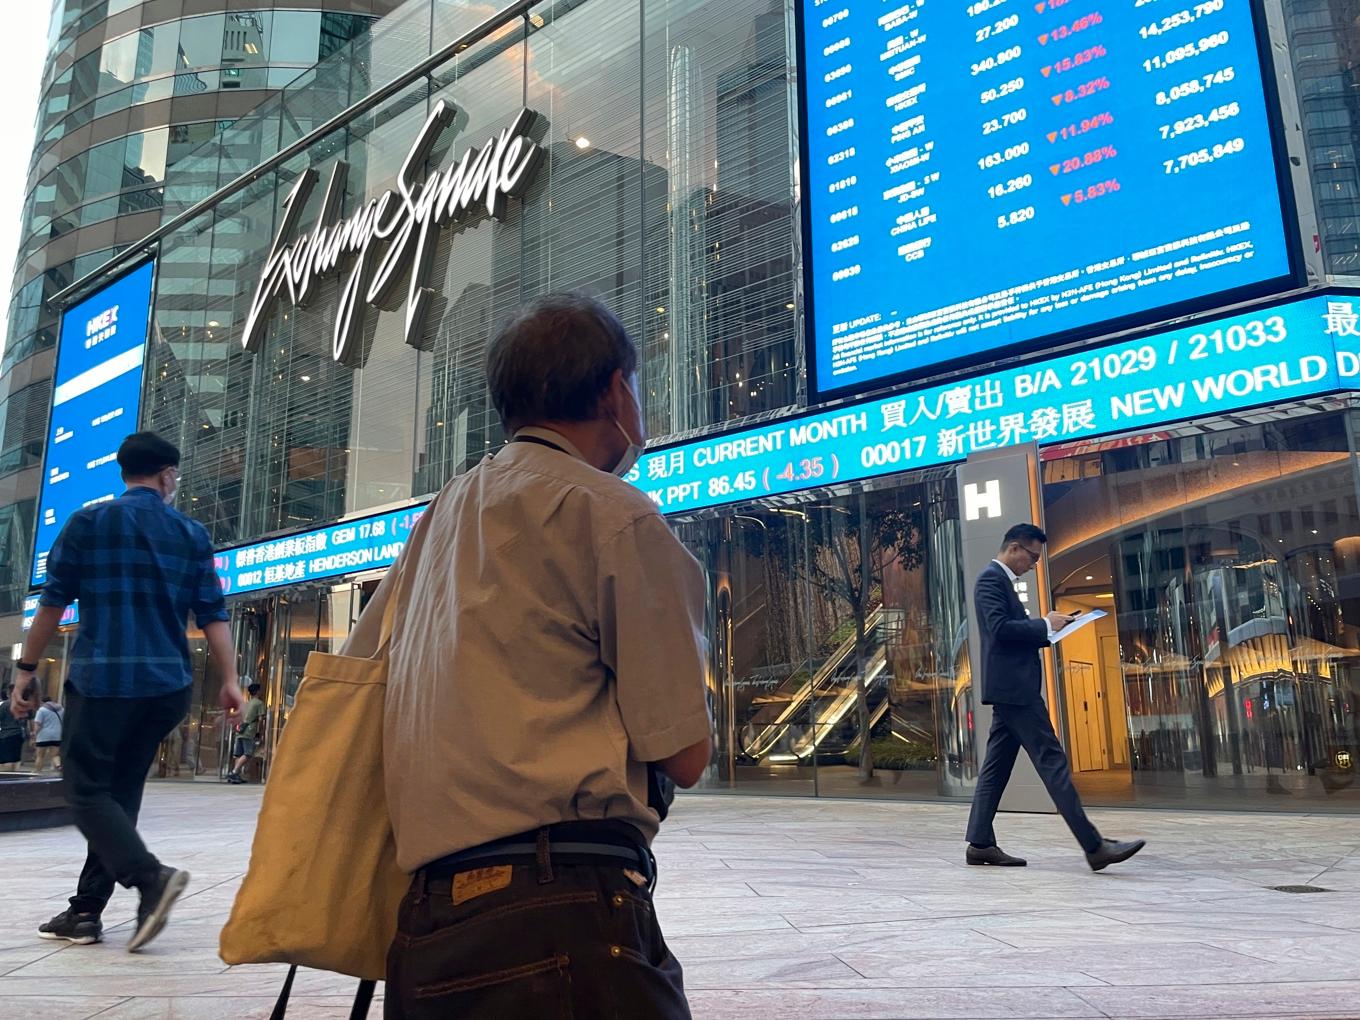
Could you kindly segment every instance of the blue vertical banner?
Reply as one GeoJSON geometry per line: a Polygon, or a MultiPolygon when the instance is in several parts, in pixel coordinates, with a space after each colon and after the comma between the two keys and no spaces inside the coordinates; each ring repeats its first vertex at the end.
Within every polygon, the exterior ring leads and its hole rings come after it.
{"type": "Polygon", "coordinates": [[[115,454],[124,437],[138,429],[155,269],[154,262],[147,262],[65,311],[61,324],[44,471],[39,497],[31,584],[36,587],[46,582],[48,554],[66,521],[78,509],[119,496],[124,490],[115,454]]]}

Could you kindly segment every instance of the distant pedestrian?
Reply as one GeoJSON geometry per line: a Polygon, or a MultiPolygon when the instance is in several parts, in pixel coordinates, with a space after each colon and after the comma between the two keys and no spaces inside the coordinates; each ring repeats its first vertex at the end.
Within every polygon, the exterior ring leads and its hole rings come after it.
{"type": "Polygon", "coordinates": [[[62,734],[63,709],[54,701],[48,700],[38,709],[34,721],[35,730],[34,737],[36,752],[34,771],[39,774],[44,771],[48,762],[52,761],[56,770],[61,769],[60,750],[62,734]]]}
{"type": "Polygon", "coordinates": [[[1034,524],[1022,523],[1007,530],[999,554],[977,578],[973,595],[981,647],[975,651],[983,703],[993,707],[992,724],[968,822],[966,860],[968,865],[1025,866],[1026,860],[1006,854],[996,843],[993,822],[1020,749],[1024,747],[1054,803],[1081,846],[1092,869],[1098,871],[1132,857],[1145,845],[1143,840],[1124,842],[1103,838],[1086,815],[1073,784],[1069,760],[1056,735],[1042,694],[1043,670],[1040,649],[1049,646],[1055,633],[1073,621],[1071,616],[1054,612],[1041,619],[1031,619],[1014,588],[1019,578],[1034,568],[1042,557],[1047,535],[1034,524]]]}
{"type": "Polygon", "coordinates": [[[265,703],[260,696],[261,684],[251,683],[248,688],[249,698],[238,726],[234,749],[236,759],[232,769],[227,776],[227,782],[235,784],[245,784],[244,769],[256,753],[266,709],[265,703]]]}
{"type": "Polygon", "coordinates": [[[26,717],[21,713],[17,714],[13,711],[7,696],[0,705],[0,772],[16,772],[21,761],[29,727],[26,717]]]}
{"type": "Polygon", "coordinates": [[[152,432],[127,436],[116,454],[127,489],[121,497],[84,508],[71,515],[53,547],[47,563],[48,580],[20,660],[13,709],[24,718],[39,707],[35,662],[56,632],[64,609],[79,598],[81,624],[71,652],[65,695],[64,787],[76,824],[88,842],[87,859],[69,908],[38,927],[41,938],[88,944],[102,939],[101,915],[117,882],[140,893],[136,927],[128,951],[141,949],[163,930],[169,911],[188,883],[188,873],[162,865],[138,836],[136,825],[146,779],[163,738],[187,714],[192,676],[185,622],[192,611],[222,674],[222,707],[235,712],[242,707],[228,617],[207,530],[171,507],[179,483],[179,450],[152,432]]]}

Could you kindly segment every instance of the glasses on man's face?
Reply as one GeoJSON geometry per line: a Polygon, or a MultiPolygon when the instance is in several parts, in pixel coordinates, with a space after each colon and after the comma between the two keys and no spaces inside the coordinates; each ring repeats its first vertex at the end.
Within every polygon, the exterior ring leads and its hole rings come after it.
{"type": "Polygon", "coordinates": [[[1042,546],[1038,549],[1033,549],[1023,546],[1019,546],[1030,558],[1031,562],[1037,564],[1042,556],[1042,546]]]}

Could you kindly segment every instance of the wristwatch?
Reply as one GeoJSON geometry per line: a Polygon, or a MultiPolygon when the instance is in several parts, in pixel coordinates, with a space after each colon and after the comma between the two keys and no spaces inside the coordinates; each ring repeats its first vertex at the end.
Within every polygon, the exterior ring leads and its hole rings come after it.
{"type": "Polygon", "coordinates": [[[33,663],[28,663],[21,661],[17,661],[15,664],[17,670],[23,672],[36,673],[39,664],[33,663]]]}

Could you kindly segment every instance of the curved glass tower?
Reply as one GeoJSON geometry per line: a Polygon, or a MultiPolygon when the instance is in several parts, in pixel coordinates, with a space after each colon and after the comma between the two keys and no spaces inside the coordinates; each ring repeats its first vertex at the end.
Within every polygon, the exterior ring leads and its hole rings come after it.
{"type": "Polygon", "coordinates": [[[154,230],[162,220],[165,175],[177,162],[327,56],[365,35],[372,21],[398,6],[399,0],[317,0],[310,10],[291,0],[88,0],[54,0],[20,239],[12,283],[9,323],[0,364],[0,639],[18,641],[20,613],[26,586],[58,320],[47,299],[115,253],[154,230]]]}

